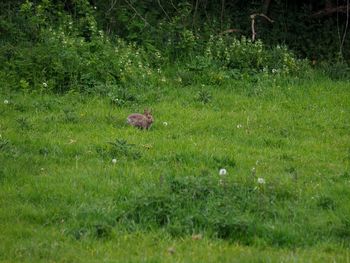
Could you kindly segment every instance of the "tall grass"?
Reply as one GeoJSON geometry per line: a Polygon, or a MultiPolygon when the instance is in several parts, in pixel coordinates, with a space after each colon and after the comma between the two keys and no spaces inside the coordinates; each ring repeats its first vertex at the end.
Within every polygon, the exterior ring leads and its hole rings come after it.
{"type": "Polygon", "coordinates": [[[306,81],[277,77],[255,80],[235,80],[230,78],[222,83],[219,90],[215,84],[184,84],[178,81],[177,73],[168,69],[163,72],[167,82],[160,82],[157,95],[151,91],[135,95],[139,98],[122,105],[115,104],[111,98],[75,93],[61,95],[5,91],[1,92],[0,148],[1,214],[2,260],[87,260],[90,251],[95,258],[127,257],[131,260],[148,259],[158,261],[164,256],[171,260],[187,260],[190,246],[196,251],[192,259],[203,259],[209,249],[214,254],[206,259],[230,261],[230,252],[241,254],[242,260],[258,260],[259,255],[267,260],[278,261],[287,254],[292,260],[298,257],[308,260],[326,259],[335,256],[340,260],[345,259],[348,246],[348,211],[349,151],[348,120],[349,96],[346,82],[333,82],[323,76],[316,76],[306,81]],[[140,111],[146,106],[152,108],[156,121],[149,132],[141,131],[125,125],[125,118],[131,112],[140,111]],[[204,102],[198,95],[204,89],[212,96],[204,102]],[[227,175],[218,175],[221,168],[227,169],[227,175]],[[252,250],[256,256],[249,256],[252,250]]]}

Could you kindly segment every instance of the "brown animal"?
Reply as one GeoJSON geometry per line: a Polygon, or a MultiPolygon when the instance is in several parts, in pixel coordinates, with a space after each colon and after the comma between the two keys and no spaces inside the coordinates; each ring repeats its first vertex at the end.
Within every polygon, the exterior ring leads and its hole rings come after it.
{"type": "Polygon", "coordinates": [[[142,129],[149,129],[152,124],[154,120],[152,114],[151,116],[151,112],[145,109],[144,112],[144,114],[134,113],[128,116],[127,119],[127,123],[135,127],[142,129]]]}

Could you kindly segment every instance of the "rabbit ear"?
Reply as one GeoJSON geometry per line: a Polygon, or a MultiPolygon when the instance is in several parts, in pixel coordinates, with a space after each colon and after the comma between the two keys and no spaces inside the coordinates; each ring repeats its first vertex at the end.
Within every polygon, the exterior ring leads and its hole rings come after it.
{"type": "Polygon", "coordinates": [[[151,111],[148,109],[144,109],[144,114],[151,114],[151,111]]]}

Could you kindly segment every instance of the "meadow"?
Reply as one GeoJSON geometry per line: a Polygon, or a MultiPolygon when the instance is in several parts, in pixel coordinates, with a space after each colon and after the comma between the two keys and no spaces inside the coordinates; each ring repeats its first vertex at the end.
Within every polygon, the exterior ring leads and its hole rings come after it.
{"type": "Polygon", "coordinates": [[[306,79],[268,75],[260,79],[237,80],[229,78],[217,83],[188,82],[174,71],[166,72],[156,89],[146,90],[135,89],[116,96],[102,96],[71,91],[63,94],[2,88],[0,95],[0,261],[7,262],[349,262],[350,222],[350,98],[349,81],[334,81],[324,75],[315,73],[306,79]],[[126,117],[132,112],[141,112],[146,108],[151,109],[155,120],[149,131],[139,130],[126,124],[126,117]],[[225,169],[227,174],[219,174],[220,169],[225,169]]]}

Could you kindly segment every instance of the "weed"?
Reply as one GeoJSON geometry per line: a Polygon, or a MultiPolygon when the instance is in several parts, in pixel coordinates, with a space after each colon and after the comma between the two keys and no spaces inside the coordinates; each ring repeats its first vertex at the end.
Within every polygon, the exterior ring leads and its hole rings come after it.
{"type": "Polygon", "coordinates": [[[9,150],[10,145],[10,141],[4,138],[0,137],[0,151],[3,152],[7,150],[8,148],[9,150]]]}
{"type": "Polygon", "coordinates": [[[199,91],[196,97],[196,100],[202,103],[202,104],[206,104],[210,102],[211,102],[212,98],[212,97],[211,93],[207,90],[201,89],[203,90],[199,91]]]}
{"type": "Polygon", "coordinates": [[[126,89],[118,89],[113,92],[108,93],[108,97],[109,97],[112,104],[116,106],[121,107],[127,104],[128,103],[133,103],[137,102],[137,100],[136,96],[126,89]]]}
{"type": "Polygon", "coordinates": [[[317,201],[317,206],[323,209],[328,210],[328,209],[330,210],[334,210],[336,208],[336,204],[334,200],[332,200],[334,199],[328,196],[321,196],[317,201]]]}
{"type": "Polygon", "coordinates": [[[26,130],[30,130],[32,127],[32,125],[29,120],[28,117],[20,117],[16,119],[18,126],[20,130],[24,131],[26,130]]]}
{"type": "Polygon", "coordinates": [[[98,225],[94,225],[94,235],[95,237],[100,239],[101,238],[106,239],[111,237],[112,226],[105,224],[96,224],[98,225]]]}
{"type": "Polygon", "coordinates": [[[70,109],[65,109],[63,110],[63,114],[62,118],[63,122],[68,123],[77,123],[79,119],[79,118],[76,112],[70,109]]]}
{"type": "Polygon", "coordinates": [[[325,64],[321,65],[321,68],[325,73],[327,75],[332,79],[334,80],[349,79],[350,75],[350,67],[345,63],[337,62],[330,65],[329,64],[325,64]]]}

